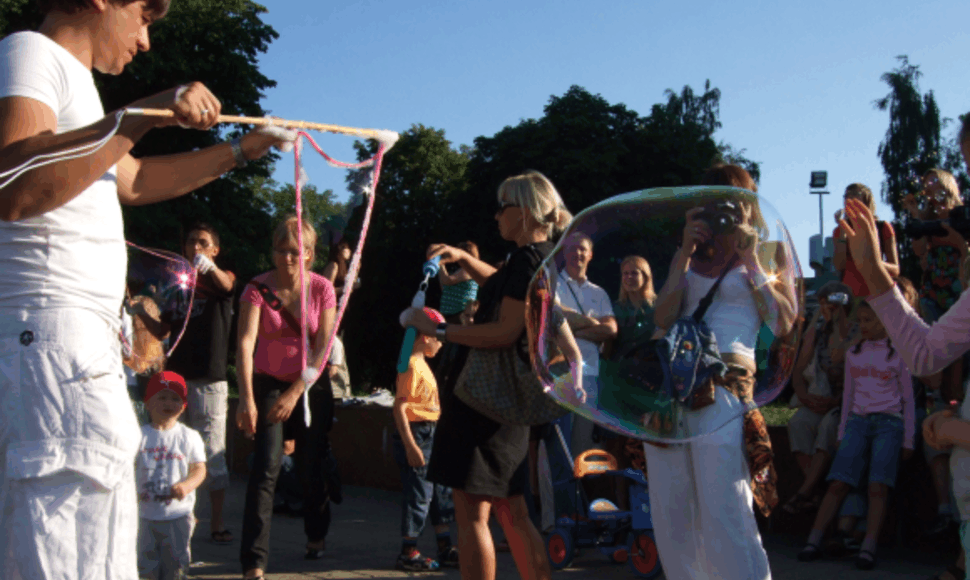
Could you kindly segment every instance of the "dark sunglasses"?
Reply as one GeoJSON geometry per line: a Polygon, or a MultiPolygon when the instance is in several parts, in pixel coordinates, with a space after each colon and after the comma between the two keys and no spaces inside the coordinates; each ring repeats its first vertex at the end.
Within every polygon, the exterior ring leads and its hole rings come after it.
{"type": "Polygon", "coordinates": [[[506,202],[500,204],[497,213],[504,213],[505,210],[512,207],[520,207],[517,204],[506,202]]]}

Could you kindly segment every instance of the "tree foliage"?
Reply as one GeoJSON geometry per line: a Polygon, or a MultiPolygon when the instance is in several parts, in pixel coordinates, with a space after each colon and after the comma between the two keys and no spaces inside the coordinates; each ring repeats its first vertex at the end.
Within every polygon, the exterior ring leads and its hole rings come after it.
{"type": "Polygon", "coordinates": [[[882,75],[881,79],[890,87],[890,93],[874,102],[876,109],[889,112],[889,127],[877,151],[886,177],[881,189],[882,198],[893,210],[903,274],[915,280],[920,278],[918,258],[913,254],[909,238],[905,236],[902,228],[912,219],[902,207],[902,200],[906,195],[918,193],[921,189],[921,178],[928,169],[944,168],[957,176],[963,192],[969,184],[966,175],[961,169],[962,164],[958,144],[942,137],[943,129],[949,120],[942,117],[932,91],[922,94],[919,87],[919,66],[911,64],[906,56],[898,56],[898,68],[882,75]]]}
{"type": "MultiPolygon", "coordinates": [[[[393,380],[395,362],[403,332],[397,322],[400,311],[409,304],[421,278],[421,269],[429,244],[443,240],[440,233],[448,228],[447,223],[455,218],[456,199],[467,191],[466,170],[469,158],[446,139],[445,132],[418,124],[404,132],[395,146],[385,156],[360,274],[361,286],[355,293],[345,317],[345,339],[352,376],[359,380],[387,385],[393,380]]],[[[376,143],[356,144],[360,161],[369,158],[376,152],[376,143]]],[[[356,187],[370,175],[370,169],[363,169],[348,175],[348,183],[356,187]]],[[[428,306],[438,306],[438,283],[432,280],[429,290],[428,306]]],[[[358,210],[350,221],[349,230],[359,232],[362,215],[358,210]]]]}

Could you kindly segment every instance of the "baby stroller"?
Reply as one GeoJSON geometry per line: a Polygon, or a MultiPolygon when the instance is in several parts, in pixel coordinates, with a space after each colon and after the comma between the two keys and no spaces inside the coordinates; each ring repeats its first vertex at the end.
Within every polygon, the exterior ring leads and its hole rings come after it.
{"type": "Polygon", "coordinates": [[[576,490],[576,505],[584,507],[581,479],[600,477],[623,477],[630,481],[630,511],[623,511],[608,499],[596,499],[590,502],[585,513],[579,513],[579,507],[573,517],[560,517],[546,540],[547,554],[553,569],[559,570],[570,566],[578,550],[582,548],[596,548],[613,561],[619,563],[627,562],[634,575],[641,578],[652,578],[660,574],[661,568],[654,538],[647,483],[642,471],[631,469],[619,470],[616,459],[607,452],[595,449],[584,452],[573,460],[560,429],[555,425],[556,433],[567,458],[574,467],[570,479],[552,482],[555,487],[574,486],[576,490]]]}

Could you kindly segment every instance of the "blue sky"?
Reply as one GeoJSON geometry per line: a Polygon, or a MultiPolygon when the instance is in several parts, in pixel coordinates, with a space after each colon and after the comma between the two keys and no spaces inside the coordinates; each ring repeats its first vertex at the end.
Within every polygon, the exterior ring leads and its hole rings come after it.
{"type": "MultiPolygon", "coordinates": [[[[888,126],[888,113],[877,111],[871,103],[889,92],[879,76],[897,66],[896,56],[905,54],[922,70],[921,90],[933,90],[944,116],[955,118],[970,109],[963,62],[970,49],[965,23],[970,21],[970,4],[959,0],[937,1],[700,2],[616,1],[600,4],[570,0],[542,2],[527,0],[387,2],[369,1],[333,3],[316,0],[263,0],[269,11],[263,18],[281,34],[260,61],[262,72],[279,83],[264,98],[264,107],[285,118],[403,131],[416,122],[443,130],[456,147],[528,118],[538,118],[551,95],[561,95],[574,83],[645,115],[668,88],[678,91],[686,84],[701,92],[705,79],[721,90],[721,130],[715,135],[762,163],[761,194],[775,206],[792,233],[803,269],[807,269],[809,236],[818,232],[818,197],[807,194],[810,171],[828,170],[831,195],[825,198],[825,231],[830,233],[844,186],[859,180],[878,192],[884,176],[876,152],[888,126]]],[[[309,158],[306,166],[311,182],[346,199],[345,173],[309,158]]],[[[323,148],[340,160],[353,161],[352,138],[316,135],[323,148]]],[[[278,181],[293,182],[292,157],[285,156],[275,171],[278,181]]],[[[890,209],[880,205],[881,217],[891,217],[890,209]]]]}

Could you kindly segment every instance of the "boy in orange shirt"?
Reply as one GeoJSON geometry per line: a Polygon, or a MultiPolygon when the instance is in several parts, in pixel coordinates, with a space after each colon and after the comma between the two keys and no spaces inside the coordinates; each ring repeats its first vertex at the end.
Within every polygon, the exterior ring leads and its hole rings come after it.
{"type": "MultiPolygon", "coordinates": [[[[438,569],[440,564],[458,567],[458,550],[452,545],[449,525],[455,516],[450,488],[427,481],[427,468],[430,458],[436,423],[440,416],[440,406],[436,380],[426,361],[426,357],[434,357],[443,345],[436,337],[419,334],[415,340],[407,371],[397,376],[395,404],[392,410],[398,433],[393,437],[395,459],[400,466],[403,490],[402,523],[402,550],[395,565],[399,569],[409,571],[425,571],[438,569]],[[438,560],[422,556],[417,548],[417,539],[421,534],[429,515],[437,536],[438,560]]],[[[424,308],[429,317],[439,323],[445,322],[445,318],[435,309],[424,308]]]]}

